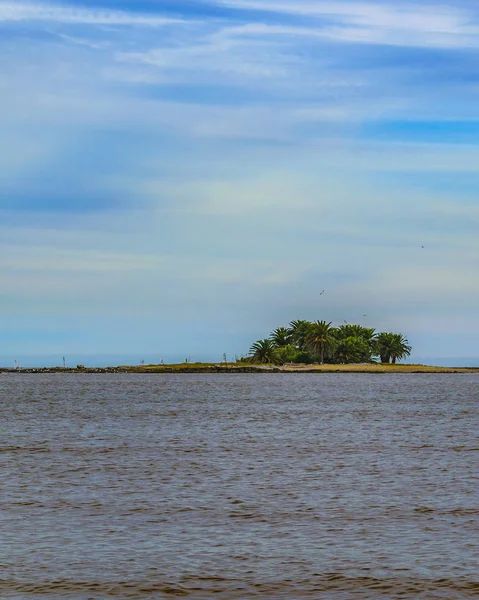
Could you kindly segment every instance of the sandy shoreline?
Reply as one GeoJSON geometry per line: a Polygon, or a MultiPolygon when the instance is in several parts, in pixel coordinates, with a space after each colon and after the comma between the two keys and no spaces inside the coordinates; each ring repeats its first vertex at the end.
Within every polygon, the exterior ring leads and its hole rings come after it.
{"type": "Polygon", "coordinates": [[[68,368],[56,367],[12,369],[8,368],[0,368],[0,374],[66,373],[92,374],[97,373],[136,373],[140,374],[165,373],[227,373],[231,374],[238,373],[310,373],[314,374],[329,373],[368,373],[373,374],[396,373],[479,373],[479,367],[445,367],[407,364],[401,365],[374,364],[300,365],[270,366],[266,365],[206,364],[153,365],[137,366],[123,366],[99,368],[68,368]]]}

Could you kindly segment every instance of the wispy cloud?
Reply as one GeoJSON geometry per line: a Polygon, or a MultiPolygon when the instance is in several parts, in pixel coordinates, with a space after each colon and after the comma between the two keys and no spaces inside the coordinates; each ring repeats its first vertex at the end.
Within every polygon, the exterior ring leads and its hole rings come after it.
{"type": "Polygon", "coordinates": [[[471,331],[479,332],[477,276],[477,145],[478,14],[470,1],[433,6],[431,2],[326,2],[246,0],[136,4],[88,2],[88,7],[78,3],[0,2],[0,104],[0,226],[1,314],[43,319],[55,314],[67,328],[71,315],[101,318],[112,333],[118,324],[111,315],[135,321],[135,336],[125,333],[125,342],[150,335],[152,317],[173,347],[184,322],[197,327],[217,327],[220,346],[228,330],[246,349],[253,335],[266,335],[269,328],[296,317],[359,320],[365,312],[378,328],[402,328],[428,348],[426,334],[460,310],[471,331]]]}
{"type": "Polygon", "coordinates": [[[138,26],[149,26],[154,27],[179,22],[179,20],[162,16],[137,14],[131,12],[110,10],[102,8],[94,8],[90,9],[73,6],[64,6],[59,4],[41,3],[25,3],[21,2],[0,2],[0,22],[12,22],[31,21],[70,24],[97,25],[138,26]]]}
{"type": "Polygon", "coordinates": [[[318,36],[342,42],[406,46],[460,48],[477,47],[479,43],[479,24],[470,11],[446,5],[427,6],[405,3],[400,5],[359,2],[267,2],[259,0],[218,0],[220,4],[238,9],[284,14],[294,17],[307,17],[315,20],[307,26],[263,26],[263,32],[273,34],[318,36]]]}

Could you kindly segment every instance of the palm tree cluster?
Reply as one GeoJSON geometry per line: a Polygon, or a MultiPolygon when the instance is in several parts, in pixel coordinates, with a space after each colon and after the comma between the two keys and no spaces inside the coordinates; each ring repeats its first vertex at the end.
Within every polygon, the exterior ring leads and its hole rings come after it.
{"type": "Polygon", "coordinates": [[[304,320],[292,320],[288,327],[280,327],[274,330],[268,338],[255,342],[251,347],[248,358],[249,362],[268,364],[303,363],[322,363],[336,364],[359,363],[373,363],[379,361],[383,363],[394,363],[405,358],[411,354],[411,347],[403,334],[383,332],[376,334],[375,329],[353,324],[347,324],[333,327],[331,322],[320,320],[312,322],[304,320]]]}

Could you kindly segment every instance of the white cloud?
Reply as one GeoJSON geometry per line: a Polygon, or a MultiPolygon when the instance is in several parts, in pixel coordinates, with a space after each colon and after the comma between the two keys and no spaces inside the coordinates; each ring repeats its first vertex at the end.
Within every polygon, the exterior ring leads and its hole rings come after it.
{"type": "Polygon", "coordinates": [[[217,4],[243,9],[247,9],[288,14],[292,15],[340,17],[357,24],[366,25],[410,27],[414,29],[437,31],[457,31],[467,22],[465,18],[466,11],[446,5],[437,5],[430,7],[409,3],[403,3],[399,6],[376,2],[347,2],[341,1],[327,2],[317,1],[311,2],[284,0],[286,1],[252,0],[216,0],[217,4]]]}
{"type": "Polygon", "coordinates": [[[464,48],[479,46],[479,28],[473,17],[468,11],[446,5],[430,7],[410,4],[396,6],[377,3],[329,2],[267,2],[260,0],[218,0],[219,4],[237,8],[279,13],[299,17],[308,17],[316,21],[309,21],[308,26],[295,26],[291,24],[287,26],[253,24],[244,29],[244,33],[262,30],[264,34],[314,36],[326,38],[340,42],[427,47],[464,48]],[[324,21],[325,16],[329,21],[324,21]]]}
{"type": "Polygon", "coordinates": [[[155,15],[147,15],[102,9],[89,9],[70,6],[63,6],[56,4],[15,2],[0,2],[0,22],[41,21],[45,22],[71,24],[96,25],[139,26],[161,26],[181,22],[177,19],[173,19],[155,15]]]}
{"type": "Polygon", "coordinates": [[[2,314],[95,314],[107,319],[111,314],[167,314],[168,321],[201,313],[200,319],[243,313],[262,330],[267,319],[307,317],[353,318],[368,311],[373,325],[409,330],[430,314],[477,313],[477,211],[461,193],[461,188],[435,191],[438,176],[474,181],[479,161],[478,145],[435,143],[395,142],[384,133],[378,142],[361,123],[383,119],[419,121],[444,120],[465,120],[477,117],[477,97],[464,91],[462,54],[450,53],[444,64],[412,63],[409,54],[394,50],[376,61],[377,53],[323,43],[328,40],[444,47],[476,45],[475,21],[457,8],[436,7],[433,13],[423,6],[389,7],[378,3],[228,2],[240,6],[282,11],[281,26],[260,14],[241,26],[236,19],[176,21],[153,15],[0,0],[0,20],[26,35],[3,37],[0,80],[2,143],[0,173],[2,190],[20,190],[32,206],[43,184],[65,198],[64,214],[45,212],[0,214],[2,314]],[[81,204],[68,206],[74,193],[76,198],[84,188],[87,208],[104,193],[118,200],[118,210],[83,212],[81,204]],[[329,288],[318,307],[318,287],[329,288]],[[160,35],[151,26],[169,25],[160,35]],[[47,32],[45,36],[27,35],[32,31],[47,32]],[[132,210],[122,210],[124,198],[132,210]]]}

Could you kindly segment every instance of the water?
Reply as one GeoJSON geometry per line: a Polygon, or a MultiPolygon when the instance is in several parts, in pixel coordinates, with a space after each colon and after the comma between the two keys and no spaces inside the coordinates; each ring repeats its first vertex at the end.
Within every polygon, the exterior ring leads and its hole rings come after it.
{"type": "Polygon", "coordinates": [[[477,598],[478,553],[474,545],[478,522],[477,475],[479,375],[272,374],[254,375],[41,375],[9,374],[0,376],[0,533],[0,598],[17,600],[158,599],[180,598],[233,600],[255,598],[406,599],[477,598]]]}

